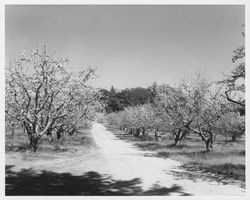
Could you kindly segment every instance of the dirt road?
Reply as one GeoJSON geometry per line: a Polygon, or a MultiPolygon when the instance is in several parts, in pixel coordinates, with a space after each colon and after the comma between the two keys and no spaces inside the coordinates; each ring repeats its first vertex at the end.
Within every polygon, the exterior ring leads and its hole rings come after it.
{"type": "Polygon", "coordinates": [[[180,168],[181,163],[170,159],[165,159],[153,157],[145,157],[143,152],[139,150],[131,144],[119,139],[111,132],[106,130],[106,129],[102,124],[94,122],[92,132],[94,139],[106,163],[109,167],[109,172],[113,178],[121,180],[129,180],[137,178],[141,180],[141,187],[146,190],[156,186],[159,187],[169,188],[170,195],[183,195],[187,194],[192,195],[245,195],[245,190],[237,185],[228,184],[224,185],[218,182],[199,179],[191,180],[181,176],[177,176],[174,174],[185,174],[184,170],[180,168]],[[176,188],[176,187],[180,188],[179,193],[174,190],[171,193],[171,188],[176,188]]]}

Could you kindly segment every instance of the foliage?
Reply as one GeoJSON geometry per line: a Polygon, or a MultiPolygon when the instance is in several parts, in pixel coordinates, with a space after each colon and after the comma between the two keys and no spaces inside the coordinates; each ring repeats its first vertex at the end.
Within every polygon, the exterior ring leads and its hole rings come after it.
{"type": "Polygon", "coordinates": [[[232,141],[236,141],[236,138],[241,136],[244,134],[245,130],[245,120],[244,116],[240,116],[240,114],[238,113],[233,112],[229,112],[222,116],[222,117],[219,124],[220,130],[221,131],[220,133],[224,135],[226,139],[227,142],[229,136],[230,137],[232,138],[232,141]]]}
{"type": "Polygon", "coordinates": [[[38,142],[41,137],[46,136],[50,141],[53,136],[61,137],[65,134],[72,134],[78,130],[80,124],[84,121],[93,119],[94,111],[101,106],[100,99],[100,92],[89,85],[88,83],[94,76],[95,70],[91,68],[78,72],[70,72],[66,71],[67,63],[67,59],[57,57],[50,55],[45,45],[43,50],[36,49],[31,52],[25,52],[8,67],[6,77],[6,119],[9,121],[14,121],[24,127],[34,151],[36,151],[38,142]]]}
{"type": "MultiPolygon", "coordinates": [[[[221,81],[219,81],[219,83],[224,84],[226,88],[225,92],[227,100],[234,103],[238,105],[245,110],[245,99],[244,95],[245,91],[245,45],[242,45],[233,51],[232,62],[236,64],[234,68],[229,75],[225,75],[225,79],[221,81]]],[[[241,33],[245,39],[245,32],[241,33]]],[[[245,112],[240,111],[244,114],[245,112]]]]}
{"type": "Polygon", "coordinates": [[[218,134],[232,137],[240,137],[244,132],[244,117],[242,117],[236,112],[234,103],[228,103],[226,99],[223,96],[220,88],[216,88],[212,83],[208,81],[199,73],[194,77],[180,82],[175,88],[165,84],[158,86],[155,83],[148,89],[152,92],[153,96],[151,103],[138,106],[131,106],[124,109],[124,111],[110,114],[108,120],[112,119],[120,128],[134,134],[137,137],[142,136],[143,138],[147,138],[148,133],[154,133],[156,142],[161,135],[162,134],[171,134],[174,139],[174,145],[176,145],[186,137],[190,133],[198,135],[205,144],[206,151],[211,151],[214,142],[218,134]]]}
{"type": "Polygon", "coordinates": [[[122,111],[127,107],[130,106],[142,105],[148,102],[150,98],[150,94],[149,90],[140,87],[136,88],[126,89],[120,91],[116,91],[116,89],[112,86],[110,90],[110,91],[103,89],[101,90],[104,97],[103,98],[107,101],[106,108],[105,108],[107,113],[122,111]]]}

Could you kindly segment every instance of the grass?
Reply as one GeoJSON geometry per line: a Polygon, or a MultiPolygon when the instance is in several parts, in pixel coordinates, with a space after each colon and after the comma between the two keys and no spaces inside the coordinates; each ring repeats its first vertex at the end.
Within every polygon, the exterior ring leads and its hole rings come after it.
{"type": "Polygon", "coordinates": [[[24,161],[49,160],[58,158],[60,155],[64,156],[67,154],[69,155],[73,153],[81,152],[81,153],[85,152],[89,152],[95,145],[92,136],[90,132],[90,127],[88,128],[84,128],[77,133],[71,136],[66,136],[57,140],[56,138],[51,142],[47,142],[46,138],[42,138],[39,142],[37,151],[35,154],[29,147],[29,141],[27,135],[25,135],[21,129],[16,130],[15,135],[13,140],[9,132],[6,133],[5,142],[5,151],[6,155],[11,155],[11,157],[19,159],[24,161]]]}
{"type": "MultiPolygon", "coordinates": [[[[217,136],[216,141],[214,145],[213,151],[209,152],[205,152],[205,146],[198,136],[194,135],[190,135],[182,142],[177,146],[173,146],[173,140],[155,141],[153,139],[148,141],[144,141],[114,127],[108,126],[108,129],[114,133],[118,138],[131,142],[136,146],[142,150],[151,151],[150,155],[164,158],[168,158],[182,162],[182,167],[190,171],[199,171],[205,175],[210,174],[212,176],[217,175],[214,177],[220,178],[222,182],[226,180],[239,181],[241,186],[245,188],[245,141],[243,137],[236,142],[225,142],[224,138],[217,136]]],[[[193,173],[190,178],[195,175],[193,173]]]]}

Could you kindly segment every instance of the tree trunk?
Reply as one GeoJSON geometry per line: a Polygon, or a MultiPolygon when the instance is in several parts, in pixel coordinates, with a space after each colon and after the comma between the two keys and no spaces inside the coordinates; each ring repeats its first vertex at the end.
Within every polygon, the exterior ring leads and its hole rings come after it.
{"type": "Polygon", "coordinates": [[[142,129],[142,136],[145,140],[146,138],[146,131],[144,127],[142,129]]]}
{"type": "Polygon", "coordinates": [[[177,146],[178,142],[180,139],[181,128],[180,130],[179,128],[178,132],[177,134],[174,130],[173,132],[174,138],[174,144],[172,145],[177,146]]]}
{"type": "Polygon", "coordinates": [[[136,137],[139,137],[140,133],[140,129],[136,129],[136,133],[134,133],[135,138],[136,137]]]}
{"type": "Polygon", "coordinates": [[[174,141],[175,139],[174,146],[176,146],[178,145],[179,138],[175,138],[174,141]]]}
{"type": "Polygon", "coordinates": [[[36,133],[35,132],[31,130],[27,127],[26,130],[30,143],[29,145],[31,149],[35,152],[37,151],[38,146],[38,142],[41,137],[38,137],[36,133]]]}
{"type": "Polygon", "coordinates": [[[158,141],[159,138],[158,133],[156,130],[155,135],[155,141],[158,141]]]}
{"type": "Polygon", "coordinates": [[[210,143],[210,149],[213,149],[213,144],[214,138],[213,140],[213,135],[211,135],[210,140],[211,140],[210,143]]]}
{"type": "Polygon", "coordinates": [[[32,133],[34,134],[30,133],[28,135],[30,142],[29,147],[30,145],[30,147],[35,153],[37,151],[38,145],[38,140],[39,140],[37,136],[35,135],[37,134],[32,133]]]}
{"type": "Polygon", "coordinates": [[[175,139],[173,140],[175,140],[174,145],[175,146],[177,146],[180,140],[181,141],[182,140],[189,131],[190,130],[180,129],[179,128],[178,133],[176,133],[174,132],[175,139]]]}
{"type": "Polygon", "coordinates": [[[206,151],[209,152],[210,152],[210,147],[209,140],[208,140],[205,142],[206,146],[206,151]]]}
{"type": "Polygon", "coordinates": [[[208,138],[205,142],[206,146],[206,151],[209,152],[210,152],[213,147],[212,142],[213,144],[212,138],[208,138]]]}
{"type": "Polygon", "coordinates": [[[11,127],[11,138],[13,141],[15,134],[15,128],[13,127],[11,127]]]}
{"type": "Polygon", "coordinates": [[[233,134],[232,137],[232,141],[235,142],[236,142],[236,135],[233,134]]]}
{"type": "Polygon", "coordinates": [[[34,152],[36,152],[38,147],[38,141],[36,137],[32,137],[31,142],[30,140],[30,145],[34,152]]]}

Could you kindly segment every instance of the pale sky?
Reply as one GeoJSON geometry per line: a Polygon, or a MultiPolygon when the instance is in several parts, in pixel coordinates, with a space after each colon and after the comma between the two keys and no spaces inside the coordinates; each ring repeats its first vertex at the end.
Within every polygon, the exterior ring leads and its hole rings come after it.
{"type": "Polygon", "coordinates": [[[240,5],[228,6],[185,6],[181,5],[147,6],[107,6],[87,5],[75,6],[18,6],[10,5],[5,7],[5,15],[6,65],[9,59],[21,54],[23,50],[28,50],[43,45],[45,41],[49,48],[56,51],[58,56],[66,57],[70,60],[70,64],[77,69],[83,69],[89,66],[97,68],[98,77],[93,84],[98,87],[108,88],[112,85],[116,88],[121,89],[140,86],[145,87],[149,86],[153,81],[172,84],[198,70],[204,71],[210,80],[219,80],[223,77],[221,72],[229,72],[234,66],[231,61],[233,50],[244,43],[241,33],[242,26],[245,22],[245,7],[240,5]]]}

